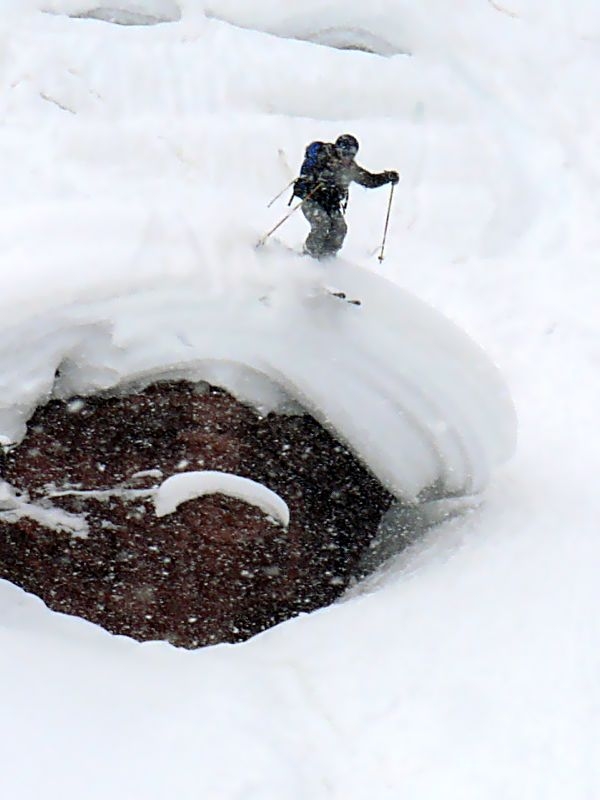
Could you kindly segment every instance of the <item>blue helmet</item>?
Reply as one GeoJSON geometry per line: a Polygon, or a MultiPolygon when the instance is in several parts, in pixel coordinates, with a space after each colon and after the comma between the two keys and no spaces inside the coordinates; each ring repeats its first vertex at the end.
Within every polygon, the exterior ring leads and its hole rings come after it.
{"type": "Polygon", "coordinates": [[[356,138],[350,134],[345,134],[338,137],[335,143],[336,149],[345,155],[350,155],[355,156],[359,149],[359,144],[356,138]]]}

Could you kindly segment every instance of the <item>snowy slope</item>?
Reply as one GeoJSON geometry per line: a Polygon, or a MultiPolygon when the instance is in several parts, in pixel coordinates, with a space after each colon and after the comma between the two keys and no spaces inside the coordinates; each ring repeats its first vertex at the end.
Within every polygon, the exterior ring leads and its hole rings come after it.
{"type": "MultiPolygon", "coordinates": [[[[516,406],[519,428],[517,455],[495,474],[479,508],[440,526],[337,606],[287,623],[244,644],[183,653],[161,643],[141,645],[48,611],[41,602],[0,581],[0,788],[3,798],[277,798],[592,798],[600,795],[597,582],[599,500],[593,490],[600,452],[595,432],[600,393],[597,300],[600,14],[595,2],[475,2],[384,0],[376,3],[215,0],[113,0],[104,7],[176,21],[136,27],[70,17],[102,6],[86,0],[2,1],[0,246],[3,258],[0,421],[5,436],[17,438],[32,406],[52,390],[64,395],[166,373],[215,374],[266,409],[296,398],[310,403],[400,493],[411,496],[441,475],[448,490],[477,491],[513,449],[514,419],[504,383],[489,361],[497,361],[516,406]],[[268,211],[265,203],[290,180],[307,141],[350,131],[359,136],[364,167],[401,170],[384,263],[371,255],[380,241],[387,199],[385,190],[352,193],[343,259],[326,274],[276,246],[258,255],[249,246],[284,212],[285,202],[268,211]],[[363,387],[384,389],[370,438],[331,397],[353,397],[363,387]],[[360,310],[314,292],[327,282],[361,295],[360,310]],[[206,341],[209,308],[225,293],[228,324],[206,341]],[[285,396],[263,377],[205,362],[218,357],[242,361],[285,386],[285,396]],[[296,333],[279,352],[272,335],[291,314],[296,333]],[[314,42],[364,47],[385,55],[322,46],[314,42]],[[420,424],[406,423],[411,401],[420,424]],[[247,342],[248,328],[261,333],[257,343],[247,342]],[[324,349],[333,366],[318,369],[324,349]],[[415,462],[405,464],[407,436],[415,462]],[[388,400],[402,398],[400,415],[388,400]]],[[[307,227],[297,214],[278,233],[291,246],[300,243],[307,227]]]]}
{"type": "MultiPolygon", "coordinates": [[[[242,30],[200,15],[149,30],[54,14],[24,16],[9,45],[24,64],[14,67],[4,107],[29,139],[7,129],[8,145],[42,163],[40,181],[27,181],[21,157],[14,157],[15,183],[21,187],[0,225],[0,237],[11,273],[19,276],[12,299],[18,324],[11,325],[0,360],[5,385],[0,406],[0,432],[11,441],[19,439],[33,404],[52,389],[55,370],[61,364],[61,394],[84,393],[145,374],[194,364],[197,377],[208,377],[201,363],[218,360],[243,363],[278,383],[351,446],[392,491],[411,500],[433,484],[443,493],[474,493],[484,488],[492,467],[509,456],[514,448],[514,411],[502,381],[475,346],[439,316],[387,282],[348,263],[316,267],[280,252],[255,254],[249,245],[258,239],[257,207],[265,207],[266,174],[276,187],[283,164],[276,156],[282,121],[269,124],[264,113],[278,91],[264,79],[276,60],[282,92],[301,109],[307,99],[323,108],[325,99],[296,85],[311,46],[301,42],[290,50],[284,40],[242,30]],[[310,302],[319,285],[340,286],[364,302],[359,315],[333,302],[310,302]],[[220,58],[222,51],[238,52],[242,46],[256,68],[242,72],[246,85],[240,86],[239,60],[220,58]],[[31,290],[41,274],[53,276],[43,293],[31,290]],[[38,377],[23,381],[15,375],[25,366],[38,377]],[[166,278],[170,291],[148,289],[166,278]],[[27,45],[39,40],[32,66],[27,45]],[[20,358],[15,365],[13,338],[20,341],[20,358]],[[34,315],[33,325],[26,323],[25,303],[34,315]],[[25,126],[34,117],[41,119],[41,128],[25,126]],[[108,46],[112,53],[108,62],[101,51],[108,46]]],[[[339,54],[346,62],[357,55],[318,47],[318,57],[331,70],[339,54]]],[[[362,78],[364,97],[378,67],[371,55],[357,54],[370,65],[362,78]]],[[[386,199],[381,192],[371,200],[382,216],[386,199]]],[[[385,70],[402,71],[405,63],[384,62],[385,70]]],[[[393,101],[394,82],[379,79],[393,101]]],[[[381,219],[371,226],[372,236],[381,236],[381,219]]]]}

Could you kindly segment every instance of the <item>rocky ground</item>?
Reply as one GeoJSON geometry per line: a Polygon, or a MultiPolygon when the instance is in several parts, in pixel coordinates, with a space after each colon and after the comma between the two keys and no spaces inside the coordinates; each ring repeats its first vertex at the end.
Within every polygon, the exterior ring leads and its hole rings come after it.
{"type": "Polygon", "coordinates": [[[1,477],[37,505],[58,507],[84,517],[89,530],[87,538],[48,528],[26,516],[11,522],[0,516],[0,576],[41,597],[52,609],[84,617],[112,631],[142,640],[161,639],[188,648],[219,642],[238,642],[287,618],[329,604],[343,592],[355,573],[360,556],[368,545],[393,498],[348,451],[308,415],[260,415],[218,388],[181,381],[156,383],[139,393],[116,397],[74,398],[68,402],[54,401],[38,409],[29,422],[26,438],[6,455],[0,467],[1,477]],[[260,482],[283,497],[292,512],[289,528],[285,530],[256,507],[218,493],[182,503],[173,514],[157,518],[151,495],[133,489],[150,489],[177,472],[205,469],[230,472],[260,482]]]}

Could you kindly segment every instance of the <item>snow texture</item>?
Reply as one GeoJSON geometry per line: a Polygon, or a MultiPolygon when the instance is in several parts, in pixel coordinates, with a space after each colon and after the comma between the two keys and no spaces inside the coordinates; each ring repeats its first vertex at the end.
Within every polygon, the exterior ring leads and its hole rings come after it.
{"type": "Polygon", "coordinates": [[[267,515],[280,522],[284,527],[288,527],[290,516],[288,506],[280,496],[260,483],[231,473],[205,470],[179,473],[168,478],[159,486],[154,497],[155,513],[159,518],[173,513],[181,503],[209,494],[220,494],[241,500],[259,508],[267,515]]]}
{"type": "MultiPolygon", "coordinates": [[[[596,0],[429,0],[329,0],[186,0],[143,3],[143,14],[174,21],[136,27],[73,17],[104,7],[140,14],[141,0],[0,0],[0,112],[2,296],[0,300],[0,436],[5,444],[18,440],[35,405],[52,397],[126,390],[161,377],[190,377],[223,385],[264,413],[306,405],[349,444],[394,492],[411,500],[435,484],[439,496],[480,492],[470,512],[448,518],[334,606],[287,622],[243,644],[183,653],[162,642],[141,644],[49,611],[38,599],[0,581],[0,796],[16,800],[154,800],[206,798],[257,800],[432,800],[589,800],[600,796],[598,565],[600,356],[597,306],[600,199],[600,8],[596,0]],[[349,233],[339,262],[315,265],[269,243],[261,253],[252,246],[286,212],[285,201],[266,207],[297,171],[307,142],[356,134],[365,168],[400,170],[383,265],[377,263],[388,191],[352,188],[347,217],[349,233]],[[355,308],[323,294],[331,284],[364,301],[355,308]]],[[[298,249],[308,227],[298,212],[276,233],[298,249]]]]}
{"type": "Polygon", "coordinates": [[[28,502],[28,496],[17,493],[6,481],[0,481],[0,521],[11,523],[21,518],[26,517],[35,521],[53,530],[65,531],[74,536],[85,538],[88,534],[89,530],[87,522],[83,516],[70,513],[61,508],[42,505],[28,502]]]}
{"type": "MultiPolygon", "coordinates": [[[[228,262],[228,278],[236,284],[224,289],[206,260],[199,260],[198,276],[180,285],[50,310],[15,325],[11,331],[20,341],[19,359],[8,337],[0,347],[1,382],[0,424],[5,435],[17,440],[23,435],[25,420],[40,399],[51,394],[64,397],[115,388],[135,380],[186,374],[227,387],[243,401],[273,396],[269,406],[259,405],[261,411],[280,407],[276,400],[296,400],[351,447],[393,492],[410,500],[435,483],[446,493],[479,492],[487,482],[491,467],[511,454],[514,443],[514,415],[508,394],[493,365],[475,345],[451,323],[400,288],[346,261],[327,266],[327,279],[363,301],[360,309],[346,305],[317,288],[321,275],[304,260],[278,251],[256,257],[258,270],[249,271],[250,254],[228,262]],[[36,371],[25,384],[17,375],[25,365],[36,371]],[[281,387],[277,395],[271,384],[281,387]]],[[[66,257],[75,258],[74,247],[66,257]]]]}

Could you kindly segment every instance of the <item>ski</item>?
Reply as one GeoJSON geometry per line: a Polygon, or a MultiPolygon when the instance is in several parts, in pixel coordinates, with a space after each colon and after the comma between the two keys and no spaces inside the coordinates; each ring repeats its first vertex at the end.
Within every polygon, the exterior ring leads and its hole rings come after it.
{"type": "Polygon", "coordinates": [[[331,290],[327,290],[330,295],[339,299],[341,299],[350,304],[359,306],[362,304],[360,300],[356,299],[352,299],[348,298],[345,292],[335,290],[335,291],[331,290]]]}
{"type": "Polygon", "coordinates": [[[255,246],[255,250],[264,247],[268,250],[274,247],[279,247],[287,252],[300,257],[303,257],[308,255],[305,251],[292,246],[275,237],[271,237],[270,241],[264,241],[266,242],[259,241],[255,246]]]}

